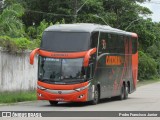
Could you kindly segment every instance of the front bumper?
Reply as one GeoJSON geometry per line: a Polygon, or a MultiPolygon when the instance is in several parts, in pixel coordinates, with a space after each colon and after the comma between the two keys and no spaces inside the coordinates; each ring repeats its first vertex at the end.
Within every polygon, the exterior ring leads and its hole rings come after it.
{"type": "Polygon", "coordinates": [[[39,89],[37,89],[37,96],[38,100],[45,100],[56,101],[61,102],[59,101],[64,102],[83,102],[87,101],[88,95],[88,88],[85,89],[81,91],[79,91],[71,90],[71,93],[67,93],[66,91],[68,90],[61,92],[61,91],[60,89],[57,93],[53,93],[52,91],[43,90],[39,89]]]}

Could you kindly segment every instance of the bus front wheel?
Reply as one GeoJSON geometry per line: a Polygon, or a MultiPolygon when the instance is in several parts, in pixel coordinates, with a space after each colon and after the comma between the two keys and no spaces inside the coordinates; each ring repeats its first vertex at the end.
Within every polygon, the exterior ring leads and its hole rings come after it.
{"type": "Polygon", "coordinates": [[[123,100],[125,97],[125,85],[123,84],[121,88],[121,92],[119,96],[118,97],[119,100],[123,100]]]}
{"type": "Polygon", "coordinates": [[[58,101],[49,101],[50,105],[53,106],[57,105],[58,103],[58,101]]]}
{"type": "Polygon", "coordinates": [[[99,98],[100,96],[98,87],[96,85],[94,93],[94,97],[92,101],[91,102],[92,105],[96,105],[99,101],[99,98]]]}

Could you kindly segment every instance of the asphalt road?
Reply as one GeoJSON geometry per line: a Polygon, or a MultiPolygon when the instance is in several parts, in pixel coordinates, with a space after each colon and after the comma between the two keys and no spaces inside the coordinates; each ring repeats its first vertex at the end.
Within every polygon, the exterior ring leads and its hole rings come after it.
{"type": "MultiPolygon", "coordinates": [[[[156,82],[158,83],[154,83],[147,85],[142,86],[137,88],[137,89],[134,93],[130,94],[129,95],[129,99],[120,101],[115,99],[107,99],[101,100],[101,102],[99,104],[95,105],[90,105],[87,103],[60,103],[56,106],[50,106],[48,102],[49,101],[40,101],[24,102],[16,104],[8,105],[0,105],[0,111],[160,111],[160,82],[156,82]]],[[[78,118],[81,119],[83,118],[78,118]]],[[[149,118],[144,118],[147,119],[149,118]]]]}

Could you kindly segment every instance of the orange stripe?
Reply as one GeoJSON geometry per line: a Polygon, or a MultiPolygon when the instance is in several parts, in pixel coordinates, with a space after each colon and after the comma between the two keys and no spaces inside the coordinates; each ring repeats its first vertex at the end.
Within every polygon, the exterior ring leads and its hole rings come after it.
{"type": "Polygon", "coordinates": [[[132,69],[133,79],[134,87],[136,87],[137,83],[138,69],[138,51],[137,53],[132,55],[132,69]]]}
{"type": "Polygon", "coordinates": [[[91,49],[86,53],[86,54],[84,58],[84,61],[83,66],[87,67],[89,63],[90,55],[94,54],[95,53],[97,49],[95,48],[91,49]]]}
{"type": "Polygon", "coordinates": [[[50,57],[55,58],[70,58],[68,59],[73,58],[79,58],[84,57],[83,67],[84,65],[85,67],[88,66],[89,62],[90,56],[91,55],[95,53],[97,49],[95,48],[91,49],[87,51],[79,52],[74,52],[70,53],[66,52],[50,52],[43,50],[39,50],[41,49],[37,48],[31,52],[30,57],[30,64],[33,64],[34,62],[34,57],[36,53],[37,53],[42,56],[50,57]]]}
{"type": "Polygon", "coordinates": [[[39,54],[42,56],[45,56],[55,58],[77,58],[84,57],[87,51],[79,52],[74,52],[70,53],[66,52],[61,53],[63,52],[50,52],[42,50],[39,50],[39,54]]]}
{"type": "Polygon", "coordinates": [[[34,62],[34,58],[35,54],[37,54],[39,50],[39,48],[37,48],[33,50],[30,54],[30,64],[34,65],[33,64],[34,62]]]}

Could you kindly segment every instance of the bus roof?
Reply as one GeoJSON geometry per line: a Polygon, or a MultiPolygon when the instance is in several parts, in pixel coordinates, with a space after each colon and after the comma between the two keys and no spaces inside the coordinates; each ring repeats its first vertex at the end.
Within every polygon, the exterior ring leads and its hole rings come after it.
{"type": "Polygon", "coordinates": [[[137,34],[136,33],[128,32],[118,29],[110,27],[111,26],[97,24],[87,23],[77,23],[75,24],[59,24],[51,26],[45,29],[45,31],[58,31],[73,32],[90,32],[90,33],[95,31],[99,31],[112,33],[116,33],[130,36],[137,37],[137,34]]]}

